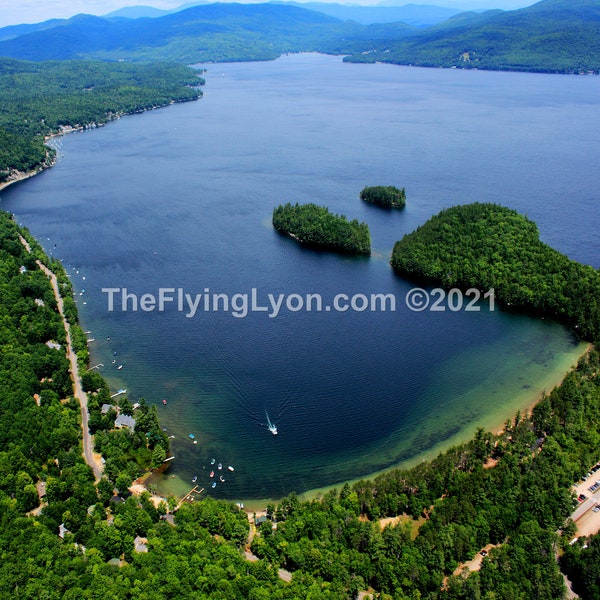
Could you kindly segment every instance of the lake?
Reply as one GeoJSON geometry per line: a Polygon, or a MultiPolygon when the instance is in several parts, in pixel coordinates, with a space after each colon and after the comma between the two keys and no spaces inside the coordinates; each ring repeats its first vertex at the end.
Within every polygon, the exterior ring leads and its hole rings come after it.
{"type": "Polygon", "coordinates": [[[161,491],[187,492],[195,475],[201,487],[210,487],[211,459],[223,464],[222,479],[210,494],[231,499],[273,498],[334,484],[430,456],[446,445],[469,438],[479,425],[494,429],[556,383],[584,349],[564,327],[548,321],[490,310],[484,301],[479,311],[411,312],[403,301],[413,284],[393,274],[389,265],[392,244],[446,206],[477,201],[496,202],[520,211],[537,222],[543,240],[574,259],[599,268],[596,170],[600,160],[598,143],[600,78],[344,64],[339,57],[300,53],[271,62],[208,65],[203,99],[121,119],[94,131],[69,135],[57,140],[60,159],[54,168],[2,192],[0,207],[16,214],[48,251],[62,260],[74,281],[83,326],[90,331],[92,357],[115,391],[125,387],[132,402],[141,397],[156,405],[176,457],[167,475],[156,484],[161,491]],[[191,319],[171,301],[163,311],[121,310],[121,296],[109,312],[107,288],[157,296],[161,287],[191,294],[257,294],[263,306],[269,294],[319,294],[329,304],[336,294],[394,294],[397,311],[283,311],[274,319],[263,310],[238,319],[231,311],[198,310],[191,319]],[[270,220],[274,206],[287,202],[314,202],[369,224],[374,248],[371,258],[355,258],[308,250],[274,232],[270,220]],[[358,194],[365,185],[395,185],[407,189],[407,209],[390,213],[359,201],[358,194]],[[276,437],[267,430],[267,413],[279,430],[276,437]]]}

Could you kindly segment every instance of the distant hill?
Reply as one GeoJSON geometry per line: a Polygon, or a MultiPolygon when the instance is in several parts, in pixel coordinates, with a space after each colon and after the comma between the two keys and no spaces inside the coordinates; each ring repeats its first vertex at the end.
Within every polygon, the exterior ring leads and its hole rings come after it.
{"type": "Polygon", "coordinates": [[[180,9],[164,10],[149,6],[140,5],[138,6],[127,6],[104,15],[105,18],[124,18],[128,19],[149,18],[156,18],[177,12],[180,9]]]}
{"type": "MultiPolygon", "coordinates": [[[[427,27],[441,22],[462,11],[458,9],[429,5],[408,4],[400,6],[390,4],[386,6],[381,5],[367,6],[356,4],[348,4],[317,2],[299,2],[280,0],[272,0],[274,4],[285,4],[319,12],[343,20],[352,20],[362,24],[386,23],[401,22],[417,27],[427,27]]],[[[107,18],[127,18],[131,19],[144,18],[155,18],[178,12],[191,7],[209,3],[198,1],[184,4],[171,10],[164,10],[142,5],[125,7],[104,15],[107,18]]]]}
{"type": "Polygon", "coordinates": [[[18,37],[32,32],[50,29],[66,22],[64,19],[54,19],[36,24],[24,24],[8,26],[0,29],[0,41],[6,40],[18,37]]]}
{"type": "Polygon", "coordinates": [[[305,8],[326,14],[342,20],[352,20],[362,24],[367,24],[401,22],[416,27],[426,27],[437,24],[461,12],[457,9],[428,5],[407,4],[402,6],[366,6],[347,4],[312,2],[305,3],[293,2],[280,2],[305,8]]]}
{"type": "Polygon", "coordinates": [[[489,11],[482,13],[462,13],[434,27],[416,32],[410,36],[366,54],[358,53],[346,59],[353,62],[385,62],[423,66],[512,70],[573,73],[593,71],[600,72],[600,0],[544,0],[527,8],[511,11],[489,11]]]}
{"type": "Polygon", "coordinates": [[[20,26],[0,29],[0,56],[37,61],[87,58],[136,61],[162,60],[185,63],[274,59],[286,52],[314,51],[347,55],[346,60],[354,62],[386,62],[422,66],[574,73],[600,70],[600,0],[544,0],[528,8],[511,11],[464,12],[430,27],[415,27],[402,22],[365,24],[339,18],[292,4],[239,4],[229,3],[200,5],[155,18],[98,17],[81,15],[62,21],[51,21],[35,26],[20,26]]]}
{"type": "Polygon", "coordinates": [[[187,63],[214,61],[266,60],[275,58],[286,52],[315,51],[337,54],[349,54],[391,43],[413,32],[413,28],[403,23],[363,25],[353,22],[345,22],[325,14],[290,5],[276,4],[243,4],[223,3],[197,6],[161,17],[132,19],[95,17],[90,15],[78,15],[50,29],[36,30],[0,42],[0,56],[36,61],[90,58],[118,60],[164,60],[187,63]]]}
{"type": "Polygon", "coordinates": [[[92,58],[138,60],[168,60],[187,63],[206,61],[256,60],[273,59],[285,52],[306,49],[312,49],[329,37],[351,33],[357,26],[340,28],[341,22],[327,15],[291,6],[264,4],[246,5],[229,3],[197,6],[158,18],[122,19],[110,19],[86,15],[77,16],[52,29],[31,32],[0,43],[0,56],[32,60],[92,58]]]}
{"type": "Polygon", "coordinates": [[[211,2],[200,0],[198,1],[184,4],[172,9],[159,9],[151,6],[141,5],[127,6],[104,15],[105,18],[125,18],[129,19],[148,18],[156,18],[179,12],[197,5],[209,4],[211,2]]]}

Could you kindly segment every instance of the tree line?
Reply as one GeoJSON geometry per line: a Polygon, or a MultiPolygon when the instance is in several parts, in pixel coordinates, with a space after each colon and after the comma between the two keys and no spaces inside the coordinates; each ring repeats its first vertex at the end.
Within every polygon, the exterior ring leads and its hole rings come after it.
{"type": "Polygon", "coordinates": [[[146,64],[133,64],[121,62],[79,61],[52,61],[37,63],[0,57],[0,183],[16,171],[27,172],[48,166],[53,158],[53,151],[44,146],[44,137],[67,128],[82,128],[103,124],[118,116],[143,111],[176,102],[198,99],[202,94],[198,88],[203,82],[195,70],[184,66],[164,63],[146,64]]]}

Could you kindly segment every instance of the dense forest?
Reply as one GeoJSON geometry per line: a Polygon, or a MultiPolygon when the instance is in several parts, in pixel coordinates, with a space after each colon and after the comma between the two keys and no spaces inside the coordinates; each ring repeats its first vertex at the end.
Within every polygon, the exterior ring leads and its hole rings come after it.
{"type": "Polygon", "coordinates": [[[0,58],[0,183],[9,179],[18,172],[29,172],[46,166],[52,161],[52,153],[44,144],[44,137],[67,128],[83,128],[102,124],[119,116],[167,105],[174,102],[198,99],[202,93],[197,87],[203,83],[196,70],[179,65],[161,64],[139,64],[73,61],[37,63],[0,58]]]}
{"type": "MultiPolygon", "coordinates": [[[[310,598],[327,600],[356,598],[359,592],[369,590],[386,600],[437,599],[555,600],[563,596],[564,584],[555,553],[566,549],[561,563],[579,589],[591,599],[598,574],[584,559],[596,555],[597,537],[585,545],[569,546],[575,527],[567,518],[577,503],[569,487],[600,458],[600,354],[593,348],[565,378],[561,386],[543,398],[530,416],[517,414],[497,436],[479,429],[473,439],[411,469],[395,469],[371,480],[343,486],[317,499],[304,501],[293,495],[267,506],[267,518],[250,539],[248,517],[234,505],[206,497],[176,509],[173,497],[155,505],[148,493],[133,497],[127,490],[132,478],[163,461],[169,448],[152,409],[142,401],[132,406],[127,398],[111,399],[102,377],[90,370],[82,382],[89,394],[90,426],[105,460],[103,478],[95,485],[93,473],[82,459],[79,408],[74,398],[64,350],[64,333],[51,287],[35,261],[40,260],[56,271],[63,297],[73,292],[59,262],[48,260],[30,235],[3,213],[0,217],[0,513],[0,598],[197,598],[234,599],[310,598]],[[460,571],[460,564],[476,555],[483,547],[491,547],[478,572],[460,571]],[[115,413],[134,415],[136,429],[114,429],[115,413]],[[248,544],[257,559],[248,560],[242,551],[248,544]],[[21,233],[33,248],[29,253],[19,239],[21,233]],[[291,581],[279,572],[280,567],[291,573],[291,581]]],[[[75,304],[67,303],[65,313],[76,328],[75,304]]]]}
{"type": "Polygon", "coordinates": [[[370,254],[371,243],[369,230],[367,225],[356,220],[348,221],[344,215],[332,215],[327,208],[310,203],[303,205],[286,203],[275,208],[273,214],[273,225],[277,231],[289,235],[302,243],[320,248],[329,249],[352,254],[370,254]]]}
{"type": "Polygon", "coordinates": [[[513,210],[496,205],[475,203],[446,209],[395,244],[390,263],[398,273],[441,284],[445,287],[477,288],[483,292],[494,287],[497,300],[514,310],[523,310],[552,317],[570,325],[585,339],[598,343],[600,339],[600,274],[593,268],[573,261],[540,241],[537,225],[513,210]]]}
{"type": "Polygon", "coordinates": [[[367,202],[386,208],[404,208],[406,201],[406,195],[405,188],[400,189],[393,186],[366,186],[360,193],[360,199],[367,202]]]}

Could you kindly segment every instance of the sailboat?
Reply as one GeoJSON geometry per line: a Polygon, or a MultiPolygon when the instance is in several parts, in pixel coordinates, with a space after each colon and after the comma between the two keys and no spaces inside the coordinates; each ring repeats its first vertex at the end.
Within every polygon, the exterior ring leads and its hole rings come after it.
{"type": "Polygon", "coordinates": [[[273,435],[277,435],[278,433],[277,428],[275,424],[271,422],[269,417],[268,412],[265,411],[266,417],[267,419],[268,429],[273,435]]]}

